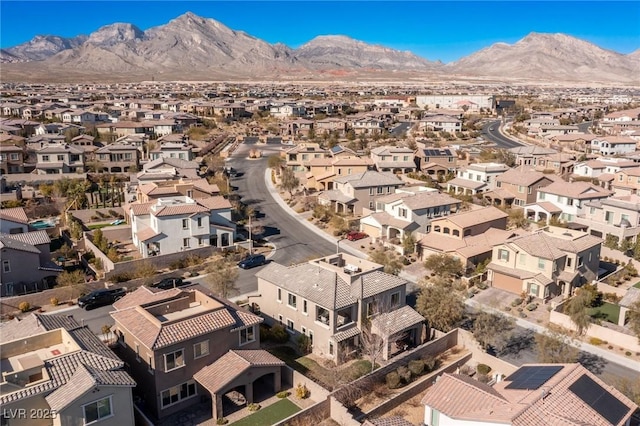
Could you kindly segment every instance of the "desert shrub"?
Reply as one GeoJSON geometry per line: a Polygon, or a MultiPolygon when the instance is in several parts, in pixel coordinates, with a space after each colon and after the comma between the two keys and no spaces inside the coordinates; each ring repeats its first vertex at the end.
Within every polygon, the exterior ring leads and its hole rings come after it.
{"type": "Polygon", "coordinates": [[[343,234],[343,232],[339,230],[334,230],[333,232],[333,236],[339,236],[343,234]]]}
{"type": "Polygon", "coordinates": [[[603,294],[603,299],[612,303],[617,304],[620,300],[622,298],[615,293],[611,292],[611,293],[608,292],[603,294]]]}
{"type": "Polygon", "coordinates": [[[625,354],[627,356],[631,356],[632,354],[632,352],[628,351],[626,351],[625,354]]]}
{"type": "Polygon", "coordinates": [[[120,283],[128,281],[132,279],[133,279],[133,277],[131,273],[127,272],[122,272],[122,273],[114,275],[109,280],[115,283],[120,283]]]}
{"type": "Polygon", "coordinates": [[[247,407],[248,411],[253,412],[258,411],[261,407],[259,404],[255,403],[251,403],[247,405],[247,407]]]}
{"type": "Polygon", "coordinates": [[[523,312],[520,312],[519,315],[520,318],[527,318],[527,314],[523,312]]]}
{"type": "Polygon", "coordinates": [[[404,366],[399,366],[396,370],[401,379],[405,384],[410,382],[411,380],[411,372],[408,367],[404,366]]]}
{"type": "Polygon", "coordinates": [[[307,354],[311,352],[312,347],[311,345],[311,341],[309,337],[303,334],[301,334],[296,338],[296,342],[299,352],[302,354],[307,354]]]}
{"type": "Polygon", "coordinates": [[[520,298],[516,298],[511,304],[511,306],[515,307],[522,304],[523,300],[520,298]]]}
{"type": "Polygon", "coordinates": [[[434,370],[437,366],[438,361],[436,357],[429,355],[428,355],[422,359],[424,363],[425,372],[430,372],[434,370]]]}
{"type": "Polygon", "coordinates": [[[400,375],[395,371],[392,371],[385,376],[385,380],[388,387],[388,388],[393,389],[400,387],[401,381],[400,375]]]}
{"type": "Polygon", "coordinates": [[[531,303],[527,305],[526,308],[528,311],[532,311],[536,309],[537,309],[538,305],[535,303],[531,303]]]}
{"type": "Polygon", "coordinates": [[[111,215],[111,217],[116,218],[120,215],[114,210],[110,209],[111,210],[108,210],[109,215],[111,215]]]}
{"type": "Polygon", "coordinates": [[[308,389],[305,384],[300,383],[296,386],[295,393],[297,398],[301,399],[305,399],[309,397],[310,393],[308,389]]]}
{"type": "Polygon", "coordinates": [[[408,364],[408,368],[413,375],[416,376],[423,374],[425,367],[424,361],[420,360],[410,360],[408,364]]]}
{"type": "Polygon", "coordinates": [[[108,216],[104,214],[104,213],[100,211],[96,211],[96,214],[101,218],[105,218],[108,216]]]}
{"type": "Polygon", "coordinates": [[[54,297],[53,296],[50,300],[50,304],[54,306],[56,306],[60,303],[59,302],[58,298],[54,297]]]}
{"type": "Polygon", "coordinates": [[[270,333],[270,337],[273,342],[280,343],[286,343],[289,339],[289,335],[286,330],[284,326],[279,324],[276,324],[271,328],[270,333]]]}
{"type": "Polygon", "coordinates": [[[30,310],[31,306],[29,302],[23,301],[18,306],[19,310],[24,313],[30,310]]]}
{"type": "Polygon", "coordinates": [[[276,394],[277,398],[282,399],[287,398],[290,394],[290,392],[286,391],[281,391],[276,394]]]}
{"type": "Polygon", "coordinates": [[[491,371],[491,367],[488,366],[488,365],[480,363],[481,364],[478,364],[476,369],[478,373],[482,375],[486,375],[491,371]]]}
{"type": "Polygon", "coordinates": [[[481,290],[487,289],[488,287],[488,285],[484,282],[480,282],[476,284],[476,287],[481,290]]]}
{"type": "Polygon", "coordinates": [[[511,307],[510,306],[506,306],[502,309],[507,312],[511,311],[511,307]]]}
{"type": "Polygon", "coordinates": [[[225,418],[218,418],[216,422],[217,425],[226,425],[228,422],[229,421],[225,418]]]}

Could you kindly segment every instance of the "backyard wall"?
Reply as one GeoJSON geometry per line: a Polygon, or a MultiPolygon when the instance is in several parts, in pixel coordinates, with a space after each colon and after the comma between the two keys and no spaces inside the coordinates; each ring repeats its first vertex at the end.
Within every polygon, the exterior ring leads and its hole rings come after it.
{"type": "MultiPolygon", "coordinates": [[[[632,352],[640,352],[640,345],[636,336],[629,334],[623,333],[615,329],[620,327],[616,325],[612,325],[612,327],[606,327],[595,324],[591,324],[586,331],[586,336],[598,338],[611,344],[622,347],[632,352]]],[[[558,311],[561,305],[550,313],[550,322],[571,330],[575,331],[576,328],[569,316],[558,311]]]]}
{"type": "Polygon", "coordinates": [[[320,424],[324,420],[330,417],[330,403],[329,398],[325,398],[325,399],[301,411],[300,411],[281,421],[272,425],[275,426],[290,426],[295,425],[304,426],[311,425],[311,426],[320,424]]]}
{"type": "Polygon", "coordinates": [[[516,371],[518,367],[485,352],[477,341],[469,331],[458,329],[458,344],[464,346],[467,350],[471,351],[473,361],[477,364],[486,364],[492,368],[492,374],[495,373],[503,374],[507,376],[516,371]]]}

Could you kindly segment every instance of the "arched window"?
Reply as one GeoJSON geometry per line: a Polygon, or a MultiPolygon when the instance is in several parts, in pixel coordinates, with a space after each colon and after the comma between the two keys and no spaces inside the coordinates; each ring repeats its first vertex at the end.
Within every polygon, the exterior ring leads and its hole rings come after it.
{"type": "Polygon", "coordinates": [[[450,229],[448,227],[444,227],[443,232],[445,234],[450,234],[450,229]]]}
{"type": "Polygon", "coordinates": [[[441,227],[437,225],[435,225],[433,230],[435,231],[433,232],[441,232],[441,227]]]}
{"type": "Polygon", "coordinates": [[[452,235],[458,237],[460,234],[459,230],[455,229],[452,231],[452,235]]]}

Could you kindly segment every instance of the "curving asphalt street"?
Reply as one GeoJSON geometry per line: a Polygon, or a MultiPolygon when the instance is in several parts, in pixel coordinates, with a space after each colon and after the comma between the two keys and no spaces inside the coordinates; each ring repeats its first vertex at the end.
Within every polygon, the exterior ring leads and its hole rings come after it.
{"type": "Polygon", "coordinates": [[[482,131],[482,135],[484,139],[490,142],[494,143],[500,148],[508,149],[518,147],[526,145],[525,144],[517,140],[512,139],[507,137],[500,131],[500,127],[502,124],[502,120],[494,120],[488,122],[483,126],[482,131]]]}

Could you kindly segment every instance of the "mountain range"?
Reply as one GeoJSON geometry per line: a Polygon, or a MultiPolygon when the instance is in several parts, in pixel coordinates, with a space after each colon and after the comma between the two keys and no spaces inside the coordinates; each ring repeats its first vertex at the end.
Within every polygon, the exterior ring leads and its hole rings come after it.
{"type": "Polygon", "coordinates": [[[63,81],[156,79],[161,80],[204,80],[258,78],[269,79],[326,79],[352,77],[391,78],[453,76],[472,79],[516,79],[529,81],[640,84],[640,49],[627,55],[603,49],[591,43],[563,34],[532,33],[514,44],[497,43],[452,63],[444,64],[439,61],[431,61],[409,52],[370,44],[341,35],[321,35],[294,50],[281,43],[271,44],[241,31],[235,31],[215,20],[201,17],[189,12],[165,24],[143,31],[130,23],[117,23],[105,26],[91,34],[68,38],[56,36],[37,36],[29,42],[0,51],[4,81],[63,81]]]}

